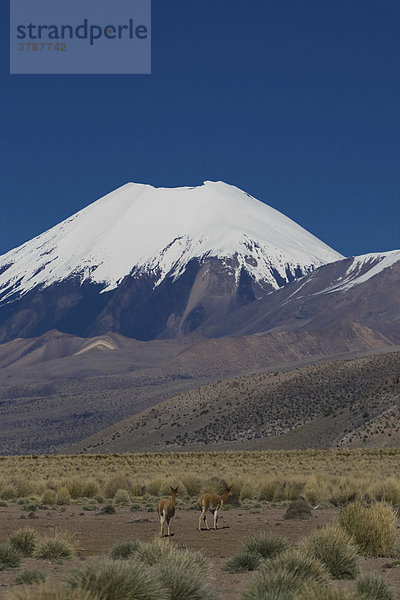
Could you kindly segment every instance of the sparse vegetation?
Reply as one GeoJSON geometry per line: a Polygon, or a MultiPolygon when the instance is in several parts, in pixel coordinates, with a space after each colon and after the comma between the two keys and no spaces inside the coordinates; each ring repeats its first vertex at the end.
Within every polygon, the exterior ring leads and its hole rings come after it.
{"type": "Polygon", "coordinates": [[[53,456],[25,457],[3,457],[0,484],[0,495],[6,506],[21,499],[25,506],[33,505],[64,506],[90,498],[102,504],[106,502],[123,505],[132,502],[137,505],[148,499],[148,508],[155,506],[155,499],[164,494],[169,495],[170,485],[179,486],[180,491],[179,502],[196,500],[200,492],[213,491],[220,493],[221,482],[230,481],[235,497],[244,507],[251,507],[251,503],[284,502],[303,496],[315,506],[342,506],[352,499],[384,500],[397,506],[398,485],[393,477],[400,455],[400,449],[382,450],[324,450],[245,452],[161,454],[53,456]],[[31,490],[35,503],[17,494],[31,490]],[[218,467],[214,480],[208,473],[214,469],[216,455],[218,467]],[[15,472],[21,473],[20,484],[16,485],[15,472]],[[161,479],[160,471],[166,474],[161,479]]]}

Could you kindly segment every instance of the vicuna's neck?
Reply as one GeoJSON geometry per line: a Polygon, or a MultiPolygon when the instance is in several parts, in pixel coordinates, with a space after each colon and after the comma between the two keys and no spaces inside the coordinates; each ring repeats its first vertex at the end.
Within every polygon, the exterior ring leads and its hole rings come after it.
{"type": "Polygon", "coordinates": [[[226,490],[223,495],[222,497],[222,501],[225,502],[229,496],[230,492],[229,490],[226,490]]]}

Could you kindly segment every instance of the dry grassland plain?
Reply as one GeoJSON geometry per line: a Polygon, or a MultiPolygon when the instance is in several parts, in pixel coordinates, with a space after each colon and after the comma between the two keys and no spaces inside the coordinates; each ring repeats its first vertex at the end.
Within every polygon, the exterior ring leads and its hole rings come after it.
{"type": "Polygon", "coordinates": [[[51,503],[50,491],[54,492],[54,503],[63,504],[63,496],[66,502],[86,498],[113,499],[119,490],[125,490],[127,500],[147,501],[169,492],[169,485],[180,486],[180,501],[195,499],[201,491],[218,491],[225,481],[233,487],[233,494],[242,501],[251,500],[278,502],[291,500],[302,495],[312,504],[339,505],[353,495],[361,499],[386,499],[394,505],[400,504],[400,449],[386,449],[338,449],[294,451],[167,453],[155,453],[112,455],[86,455],[64,456],[56,455],[0,457],[0,498],[7,501],[32,497],[38,500],[46,493],[46,505],[51,503]]]}
{"type": "MultiPolygon", "coordinates": [[[[160,534],[156,510],[157,498],[170,496],[170,486],[179,486],[176,515],[172,522],[173,536],[162,541],[178,551],[202,553],[210,565],[209,589],[221,599],[256,599],[256,586],[270,585],[267,564],[256,567],[258,557],[250,557],[255,566],[253,571],[233,572],[226,570],[226,562],[238,555],[237,561],[249,560],[248,554],[241,552],[249,535],[277,535],[283,537],[289,554],[283,554],[279,563],[284,579],[295,562],[304,560],[295,548],[313,548],[312,536],[323,536],[324,527],[339,527],[340,560],[353,561],[354,579],[337,582],[338,576],[323,572],[324,585],[355,594],[354,598],[368,598],[356,594],[357,586],[390,586],[392,595],[373,596],[376,600],[395,597],[400,590],[400,560],[396,510],[400,504],[400,449],[332,449],[328,450],[136,454],[0,457],[0,560],[13,559],[9,546],[11,540],[20,539],[25,545],[30,531],[37,535],[36,550],[13,567],[0,568],[0,599],[39,600],[33,591],[22,592],[16,581],[44,577],[50,587],[67,585],[78,569],[90,569],[93,560],[99,561],[96,568],[130,570],[119,559],[114,567],[109,561],[111,549],[120,543],[119,553],[132,548],[137,560],[159,550],[140,546],[151,542],[160,534]],[[372,553],[359,546],[358,550],[347,549],[347,528],[360,525],[375,505],[387,517],[388,533],[382,532],[382,542],[391,542],[390,551],[372,553]],[[233,495],[220,514],[220,530],[197,532],[197,498],[204,490],[222,493],[226,483],[232,486],[233,495]],[[283,518],[289,502],[303,495],[311,509],[311,516],[305,521],[288,521],[283,518]],[[52,537],[60,538],[59,545],[63,546],[63,536],[76,541],[70,556],[43,558],[38,549],[54,544],[52,537]],[[363,581],[363,573],[376,573],[380,580],[363,581]],[[28,533],[15,533],[28,527],[28,533]],[[346,513],[349,506],[355,508],[346,513]]],[[[328,528],[326,537],[328,559],[338,568],[339,560],[329,546],[334,539],[328,528]]],[[[310,568],[317,557],[309,555],[302,568],[310,568]]],[[[193,561],[193,556],[174,556],[170,560],[193,561]]],[[[328,598],[325,587],[315,598],[328,598]]],[[[365,532],[361,529],[356,533],[365,543],[365,532]]],[[[302,598],[300,588],[290,598],[302,598]]],[[[211,598],[205,590],[197,598],[211,598]]],[[[317,571],[325,568],[319,564],[314,566],[317,571]]],[[[184,598],[171,594],[168,598],[184,598]]]]}

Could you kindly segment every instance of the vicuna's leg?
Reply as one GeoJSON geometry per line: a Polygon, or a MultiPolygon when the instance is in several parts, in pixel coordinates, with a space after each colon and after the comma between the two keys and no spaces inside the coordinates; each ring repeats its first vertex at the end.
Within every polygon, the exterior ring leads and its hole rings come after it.
{"type": "Polygon", "coordinates": [[[167,519],[167,534],[169,538],[170,535],[170,517],[167,516],[166,521],[167,519]]]}
{"type": "Polygon", "coordinates": [[[217,528],[218,516],[218,511],[216,508],[214,511],[214,530],[218,529],[217,528]]]}
{"type": "Polygon", "coordinates": [[[165,517],[163,513],[160,513],[160,536],[163,537],[163,533],[164,527],[165,517]]]}
{"type": "Polygon", "coordinates": [[[207,529],[209,529],[209,527],[207,521],[206,509],[204,508],[202,508],[202,511],[199,520],[199,524],[198,528],[200,532],[201,528],[201,521],[203,520],[205,524],[207,529]]]}

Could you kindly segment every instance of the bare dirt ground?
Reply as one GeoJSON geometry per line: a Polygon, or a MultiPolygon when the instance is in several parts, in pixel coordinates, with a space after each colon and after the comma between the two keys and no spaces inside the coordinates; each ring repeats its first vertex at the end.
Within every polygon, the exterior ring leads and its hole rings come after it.
{"type": "MultiPolygon", "coordinates": [[[[17,573],[22,569],[41,569],[46,573],[48,581],[56,583],[64,581],[71,569],[83,565],[85,561],[96,555],[108,553],[115,543],[135,539],[149,541],[160,534],[157,513],[139,511],[131,512],[129,507],[118,508],[116,515],[105,515],[83,511],[81,506],[73,505],[67,507],[65,511],[41,509],[36,512],[36,518],[28,520],[20,505],[0,509],[0,543],[5,541],[10,532],[25,526],[34,527],[40,534],[45,534],[57,527],[73,533],[78,541],[78,555],[76,559],[58,564],[43,560],[25,559],[17,570],[0,572],[0,599],[4,598],[8,589],[13,585],[17,573]]],[[[213,587],[219,594],[221,600],[236,600],[252,575],[251,573],[239,574],[231,574],[222,570],[225,561],[235,553],[249,534],[262,531],[270,531],[286,537],[295,544],[316,528],[323,526],[334,521],[338,514],[338,509],[314,510],[310,519],[302,521],[284,520],[284,508],[264,508],[251,511],[237,508],[220,512],[219,528],[217,531],[197,530],[199,511],[178,509],[176,516],[172,521],[172,535],[166,542],[190,549],[202,551],[212,562],[214,576],[213,587]]],[[[361,558],[360,563],[362,572],[371,571],[384,575],[396,589],[400,592],[400,566],[389,568],[394,559],[382,558],[361,558]]],[[[207,518],[212,525],[212,514],[207,518]]]]}

